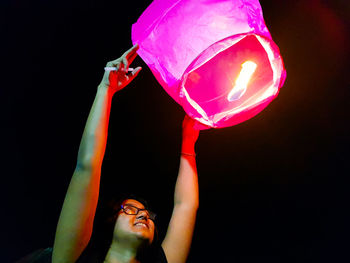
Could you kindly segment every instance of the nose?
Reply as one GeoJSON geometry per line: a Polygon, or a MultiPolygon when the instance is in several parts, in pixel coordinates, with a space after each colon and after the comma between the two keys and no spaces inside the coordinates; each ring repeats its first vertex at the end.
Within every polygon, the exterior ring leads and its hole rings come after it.
{"type": "Polygon", "coordinates": [[[145,210],[140,210],[138,214],[137,215],[137,219],[143,219],[147,220],[149,217],[148,212],[145,210]]]}

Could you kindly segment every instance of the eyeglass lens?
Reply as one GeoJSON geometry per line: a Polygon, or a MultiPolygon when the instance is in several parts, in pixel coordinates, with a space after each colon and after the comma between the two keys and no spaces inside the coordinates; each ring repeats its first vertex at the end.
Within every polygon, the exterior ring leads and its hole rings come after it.
{"type": "Polygon", "coordinates": [[[142,209],[135,207],[136,206],[126,204],[122,206],[123,210],[126,214],[132,215],[136,215],[140,212],[138,211],[146,211],[147,214],[150,219],[154,220],[155,218],[155,214],[152,212],[146,209],[142,209]]]}

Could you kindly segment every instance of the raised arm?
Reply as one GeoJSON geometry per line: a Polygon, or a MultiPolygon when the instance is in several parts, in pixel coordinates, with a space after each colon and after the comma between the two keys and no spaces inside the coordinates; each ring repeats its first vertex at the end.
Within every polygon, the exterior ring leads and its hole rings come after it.
{"type": "Polygon", "coordinates": [[[174,207],[172,215],[165,238],[162,245],[169,263],[185,263],[188,255],[192,239],[193,232],[195,224],[196,216],[199,203],[198,182],[194,147],[199,135],[199,130],[194,129],[195,121],[190,118],[186,115],[183,122],[182,147],[179,171],[175,188],[174,201],[174,207]]]}
{"type": "Polygon", "coordinates": [[[129,65],[137,55],[138,46],[135,45],[118,59],[107,63],[107,67],[116,67],[117,70],[106,70],[100,85],[98,87],[96,96],[89,114],[80,144],[76,167],[68,188],[59,219],[56,231],[52,259],[53,263],[63,263],[75,262],[87,245],[91,237],[94,217],[98,200],[101,168],[106,146],[108,127],[112,97],[119,90],[123,88],[131,82],[137,75],[141,69],[140,66],[128,75],[128,69],[129,65]]]}

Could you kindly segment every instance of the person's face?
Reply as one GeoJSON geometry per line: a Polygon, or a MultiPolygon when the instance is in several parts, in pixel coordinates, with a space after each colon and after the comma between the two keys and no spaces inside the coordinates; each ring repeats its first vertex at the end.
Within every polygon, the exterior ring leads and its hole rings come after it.
{"type": "MultiPolygon", "coordinates": [[[[135,238],[140,239],[147,240],[150,245],[153,240],[155,227],[154,222],[150,219],[147,211],[143,210],[139,211],[137,215],[130,215],[123,212],[123,210],[120,210],[115,226],[114,231],[114,235],[119,238],[135,238]]],[[[138,201],[133,199],[127,199],[122,203],[124,207],[130,205],[136,207],[140,209],[144,209],[144,205],[138,201]]]]}

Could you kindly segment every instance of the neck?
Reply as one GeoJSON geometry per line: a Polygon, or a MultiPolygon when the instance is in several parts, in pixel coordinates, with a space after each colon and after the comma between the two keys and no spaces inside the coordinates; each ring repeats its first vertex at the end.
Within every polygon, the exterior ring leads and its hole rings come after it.
{"type": "Polygon", "coordinates": [[[139,263],[139,262],[136,257],[138,253],[140,248],[140,244],[134,243],[119,242],[114,240],[112,244],[107,253],[104,263],[139,263]]]}

